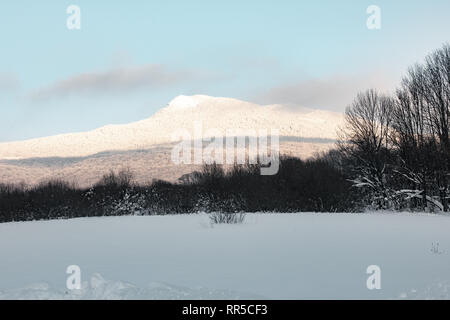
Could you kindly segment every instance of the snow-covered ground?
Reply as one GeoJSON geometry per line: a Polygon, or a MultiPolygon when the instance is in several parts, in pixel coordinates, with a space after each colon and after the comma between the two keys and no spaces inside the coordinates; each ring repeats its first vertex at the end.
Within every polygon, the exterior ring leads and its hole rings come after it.
{"type": "Polygon", "coordinates": [[[421,214],[330,214],[303,213],[299,214],[248,214],[244,225],[210,225],[208,215],[148,216],[87,218],[55,221],[0,224],[0,299],[28,298],[49,299],[119,299],[123,298],[166,299],[296,299],[315,298],[334,299],[357,298],[365,299],[450,298],[450,217],[421,214]],[[66,268],[70,265],[77,265],[81,267],[82,290],[69,291],[66,287],[66,268]],[[366,268],[370,265],[378,265],[381,269],[381,290],[368,290],[366,268]]]}

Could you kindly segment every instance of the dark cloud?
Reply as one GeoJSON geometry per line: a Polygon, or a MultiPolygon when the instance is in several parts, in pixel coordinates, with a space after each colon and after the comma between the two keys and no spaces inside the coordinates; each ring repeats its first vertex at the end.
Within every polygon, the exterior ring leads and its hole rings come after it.
{"type": "Polygon", "coordinates": [[[173,71],[162,65],[148,65],[137,67],[124,67],[103,72],[96,72],[79,74],[56,82],[48,86],[36,90],[28,96],[33,101],[39,101],[62,97],[70,95],[86,95],[109,94],[129,92],[141,88],[155,89],[163,87],[169,87],[190,80],[196,79],[199,75],[189,71],[181,70],[173,71]]]}

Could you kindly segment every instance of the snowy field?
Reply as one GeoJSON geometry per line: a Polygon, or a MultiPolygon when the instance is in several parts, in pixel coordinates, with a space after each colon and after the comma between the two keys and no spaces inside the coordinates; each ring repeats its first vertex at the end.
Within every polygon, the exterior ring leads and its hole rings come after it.
{"type": "Polygon", "coordinates": [[[245,299],[261,298],[272,299],[381,299],[450,298],[450,217],[420,214],[329,214],[303,213],[299,214],[249,214],[242,225],[211,225],[207,215],[149,216],[85,218],[69,220],[0,224],[0,299],[28,298],[51,299],[245,299]],[[81,290],[70,291],[66,289],[66,268],[70,265],[80,265],[83,285],[81,290]],[[381,290],[368,290],[366,268],[370,265],[378,265],[381,269],[381,290]]]}

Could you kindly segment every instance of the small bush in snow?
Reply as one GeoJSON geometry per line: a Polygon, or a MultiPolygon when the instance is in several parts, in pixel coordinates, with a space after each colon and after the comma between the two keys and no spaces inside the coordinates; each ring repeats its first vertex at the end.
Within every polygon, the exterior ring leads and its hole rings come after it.
{"type": "Polygon", "coordinates": [[[232,213],[218,212],[214,212],[209,214],[209,217],[212,224],[240,224],[244,222],[245,218],[245,213],[232,213]]]}

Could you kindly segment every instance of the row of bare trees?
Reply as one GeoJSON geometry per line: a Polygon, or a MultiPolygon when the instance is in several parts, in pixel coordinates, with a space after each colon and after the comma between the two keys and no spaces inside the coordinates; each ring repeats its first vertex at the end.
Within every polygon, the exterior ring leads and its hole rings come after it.
{"type": "Polygon", "coordinates": [[[211,223],[241,223],[244,218],[243,212],[299,212],[303,211],[332,212],[354,211],[356,201],[350,192],[351,184],[340,170],[335,167],[332,161],[324,158],[311,159],[306,161],[296,158],[284,156],[280,158],[280,167],[277,175],[267,176],[260,174],[261,164],[236,165],[228,169],[218,164],[205,164],[201,170],[184,177],[179,183],[156,181],[146,185],[137,185],[130,170],[122,170],[117,173],[112,171],[91,187],[83,189],[61,180],[43,182],[37,186],[15,185],[0,185],[0,222],[41,220],[95,216],[156,215],[204,212],[216,214],[211,215],[211,223]]]}
{"type": "Polygon", "coordinates": [[[346,163],[353,172],[352,180],[355,186],[365,190],[369,204],[377,208],[407,207],[425,210],[436,210],[449,211],[450,158],[449,123],[450,115],[450,45],[447,44],[427,57],[424,63],[415,65],[408,70],[395,94],[391,96],[382,94],[372,89],[358,95],[352,104],[346,110],[346,124],[340,133],[339,149],[345,154],[346,163]]]}

